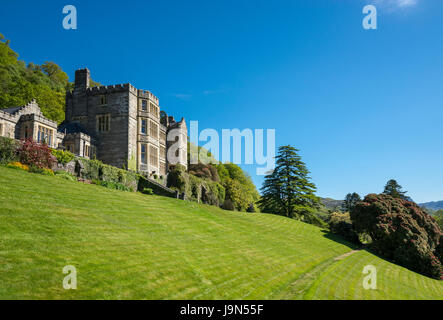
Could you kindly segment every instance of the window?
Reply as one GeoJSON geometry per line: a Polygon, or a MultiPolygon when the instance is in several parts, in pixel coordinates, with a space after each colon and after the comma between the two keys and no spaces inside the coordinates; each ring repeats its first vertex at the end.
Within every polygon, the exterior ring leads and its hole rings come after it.
{"type": "Polygon", "coordinates": [[[105,95],[101,95],[100,98],[100,103],[103,107],[103,105],[107,105],[107,96],[105,95]]]}
{"type": "Polygon", "coordinates": [[[154,137],[152,138],[158,139],[158,126],[155,122],[151,121],[150,124],[150,136],[154,137]]]}
{"type": "Polygon", "coordinates": [[[147,149],[146,144],[142,144],[141,147],[141,163],[143,164],[147,164],[147,149]]]}
{"type": "Polygon", "coordinates": [[[161,146],[160,147],[160,157],[165,158],[166,154],[166,150],[165,147],[161,146]]]}
{"type": "Polygon", "coordinates": [[[159,109],[155,104],[151,103],[150,104],[150,113],[154,115],[154,116],[158,118],[159,116],[159,109]]]}
{"type": "Polygon", "coordinates": [[[165,132],[161,131],[160,132],[160,140],[164,142],[166,142],[166,136],[165,132]]]}
{"type": "Polygon", "coordinates": [[[141,119],[141,133],[143,134],[147,134],[147,119],[141,119]]]}
{"type": "Polygon", "coordinates": [[[3,125],[4,124],[0,123],[0,136],[4,135],[3,134],[3,125]]]}
{"type": "Polygon", "coordinates": [[[85,145],[84,150],[84,156],[86,157],[90,157],[90,147],[89,145],[85,145]]]}
{"type": "Polygon", "coordinates": [[[149,157],[150,155],[150,165],[156,167],[158,167],[158,149],[156,147],[152,146],[150,146],[149,153],[150,151],[149,157]]]}
{"type": "Polygon", "coordinates": [[[42,143],[44,143],[50,146],[52,145],[53,137],[53,130],[50,129],[42,126],[38,126],[38,137],[37,142],[42,143]]]}
{"type": "Polygon", "coordinates": [[[143,111],[147,111],[147,101],[146,100],[142,100],[142,109],[143,111]]]}
{"type": "Polygon", "coordinates": [[[28,128],[26,125],[24,128],[24,138],[27,139],[28,137],[28,128]]]}
{"type": "Polygon", "coordinates": [[[160,171],[160,175],[165,175],[166,173],[166,164],[164,162],[160,162],[160,166],[159,171],[160,171]]]}
{"type": "Polygon", "coordinates": [[[97,130],[101,132],[108,132],[110,129],[110,115],[100,115],[98,116],[97,117],[97,130]]]}

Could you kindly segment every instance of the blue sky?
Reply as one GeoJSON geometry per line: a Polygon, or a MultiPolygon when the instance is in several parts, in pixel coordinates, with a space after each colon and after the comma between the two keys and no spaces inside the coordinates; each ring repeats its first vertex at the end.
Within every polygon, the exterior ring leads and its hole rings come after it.
{"type": "MultiPolygon", "coordinates": [[[[27,62],[55,61],[67,72],[72,80],[76,68],[89,67],[93,79],[104,84],[132,83],[136,87],[149,90],[159,97],[161,107],[171,114],[191,120],[198,120],[200,128],[252,128],[276,129],[276,145],[290,144],[299,148],[318,188],[318,195],[341,199],[349,192],[364,194],[381,191],[389,178],[396,178],[416,202],[443,200],[443,80],[442,1],[420,0],[302,0],[274,1],[249,0],[159,1],[21,1],[3,0],[0,6],[0,32],[11,40],[11,47],[27,62]],[[362,29],[363,5],[374,3],[378,10],[378,30],[362,29]],[[78,30],[62,29],[62,7],[68,4],[75,5],[78,11],[78,30]]],[[[255,176],[255,166],[244,166],[259,188],[264,178],[255,176]]]]}

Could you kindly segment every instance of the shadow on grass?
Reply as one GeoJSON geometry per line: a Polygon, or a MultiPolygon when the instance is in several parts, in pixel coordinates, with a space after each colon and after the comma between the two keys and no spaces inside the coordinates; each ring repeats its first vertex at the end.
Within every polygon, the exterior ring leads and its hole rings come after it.
{"type": "Polygon", "coordinates": [[[323,236],[328,239],[336,242],[346,246],[353,250],[362,249],[365,247],[364,245],[360,244],[356,244],[348,241],[341,236],[336,234],[331,233],[331,232],[326,230],[322,230],[323,236]]]}
{"type": "MultiPolygon", "coordinates": [[[[353,250],[362,250],[384,261],[398,266],[420,275],[428,278],[434,280],[440,280],[429,276],[426,274],[422,273],[407,266],[403,265],[399,263],[394,260],[382,255],[370,244],[356,244],[346,240],[341,235],[334,234],[327,230],[322,230],[323,236],[328,239],[336,242],[346,246],[353,250]]],[[[439,279],[442,281],[443,279],[439,279]]]]}

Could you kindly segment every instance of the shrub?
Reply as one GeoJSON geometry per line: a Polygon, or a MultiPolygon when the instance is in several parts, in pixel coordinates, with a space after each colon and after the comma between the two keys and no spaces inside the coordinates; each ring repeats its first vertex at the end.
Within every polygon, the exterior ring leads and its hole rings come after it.
{"type": "Polygon", "coordinates": [[[217,182],[220,182],[220,178],[218,174],[217,169],[214,165],[208,164],[199,163],[197,164],[189,164],[188,167],[188,172],[191,174],[196,176],[200,178],[203,178],[217,182]]]}
{"type": "Polygon", "coordinates": [[[363,201],[358,203],[352,211],[350,216],[357,232],[366,232],[371,238],[373,248],[381,255],[403,266],[412,270],[434,278],[439,279],[443,276],[442,260],[440,254],[440,243],[442,234],[435,220],[427,214],[415,203],[388,195],[380,194],[382,195],[370,194],[363,201]]]}
{"type": "Polygon", "coordinates": [[[353,243],[359,244],[359,235],[355,230],[352,223],[349,212],[344,213],[336,212],[331,215],[329,222],[329,227],[331,232],[341,236],[345,239],[353,243]]]}
{"type": "Polygon", "coordinates": [[[53,164],[56,160],[52,154],[50,148],[45,144],[40,144],[36,142],[31,139],[27,139],[22,141],[18,149],[18,155],[21,163],[39,168],[51,168],[53,164]]]}
{"type": "MultiPolygon", "coordinates": [[[[230,163],[223,164],[216,165],[217,173],[226,193],[226,198],[232,201],[237,211],[246,211],[251,203],[255,203],[259,200],[260,196],[250,176],[237,165],[230,163]]],[[[212,170],[212,165],[208,169],[212,170]]]]}
{"type": "Polygon", "coordinates": [[[106,182],[118,184],[123,185],[133,191],[137,190],[138,174],[128,171],[112,166],[103,164],[100,160],[90,160],[82,158],[78,160],[77,171],[80,177],[87,180],[101,180],[106,182]]]}
{"type": "Polygon", "coordinates": [[[54,171],[50,170],[52,169],[45,168],[41,168],[34,166],[30,166],[29,168],[29,172],[41,174],[45,176],[55,176],[54,171]]]}
{"type": "Polygon", "coordinates": [[[132,189],[120,183],[111,182],[98,180],[92,180],[92,183],[97,185],[105,187],[111,189],[123,191],[132,191],[132,189]]]}
{"type": "Polygon", "coordinates": [[[144,194],[149,195],[153,195],[154,193],[152,188],[144,188],[142,192],[144,194]]]}
{"type": "Polygon", "coordinates": [[[12,162],[7,165],[8,168],[21,169],[19,170],[29,171],[29,167],[28,166],[23,164],[19,162],[12,162]]]}
{"type": "Polygon", "coordinates": [[[80,171],[80,177],[87,180],[100,180],[100,170],[103,165],[104,164],[100,161],[95,159],[91,160],[83,159],[83,158],[78,160],[78,164],[81,166],[80,171]]]}
{"type": "Polygon", "coordinates": [[[47,168],[40,168],[36,166],[30,166],[29,171],[29,172],[36,173],[49,176],[53,176],[55,175],[53,171],[51,169],[47,168]]]}
{"type": "Polygon", "coordinates": [[[64,171],[60,170],[62,171],[56,171],[55,174],[57,176],[64,179],[71,181],[77,181],[77,178],[75,176],[68,172],[64,171]]]}
{"type": "Polygon", "coordinates": [[[226,199],[228,200],[225,200],[222,206],[223,209],[226,210],[234,211],[235,209],[233,202],[229,199],[226,199]]]}
{"type": "Polygon", "coordinates": [[[51,152],[56,158],[58,163],[65,165],[73,160],[74,160],[75,156],[74,154],[68,151],[67,151],[52,149],[51,152]]]}
{"type": "Polygon", "coordinates": [[[200,178],[194,175],[188,173],[180,166],[176,166],[175,169],[170,172],[168,176],[168,186],[173,189],[185,194],[187,199],[194,201],[200,201],[207,204],[219,206],[225,201],[225,188],[221,184],[208,179],[200,178]]]}
{"type": "Polygon", "coordinates": [[[12,139],[4,137],[0,137],[0,164],[4,165],[17,160],[17,148],[18,146],[16,141],[12,139]]]}

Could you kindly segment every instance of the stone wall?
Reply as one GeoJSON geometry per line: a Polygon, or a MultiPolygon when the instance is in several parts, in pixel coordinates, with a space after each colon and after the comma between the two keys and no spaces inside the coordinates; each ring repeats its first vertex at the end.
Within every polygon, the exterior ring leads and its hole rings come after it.
{"type": "Polygon", "coordinates": [[[97,141],[96,150],[96,157],[107,164],[121,168],[128,168],[132,156],[133,146],[129,144],[130,116],[129,98],[130,92],[136,92],[135,88],[128,84],[124,85],[96,87],[89,88],[89,71],[85,68],[76,73],[76,86],[73,91],[67,94],[66,101],[67,108],[66,113],[66,121],[78,122],[84,126],[91,135],[94,135],[97,141]],[[106,115],[110,117],[109,127],[109,131],[101,132],[98,129],[98,116],[103,116],[106,115]],[[106,99],[105,104],[103,104],[103,97],[106,99]]]}
{"type": "MultiPolygon", "coordinates": [[[[86,129],[96,139],[96,156],[103,162],[120,168],[124,167],[136,171],[140,171],[148,174],[154,171],[159,174],[160,166],[151,166],[149,153],[151,144],[160,152],[167,149],[165,138],[167,128],[160,124],[160,118],[151,114],[149,102],[153,103],[159,109],[159,100],[151,92],[144,90],[138,90],[130,84],[94,87],[89,88],[89,69],[76,70],[75,90],[66,94],[66,120],[70,122],[77,122],[83,125],[86,129]],[[110,129],[106,132],[99,132],[97,116],[105,115],[110,117],[110,129]],[[141,144],[147,144],[147,165],[141,165],[140,152],[141,144]],[[151,120],[155,123],[159,129],[163,127],[163,135],[160,135],[160,130],[157,139],[150,134],[151,120]],[[140,122],[142,117],[148,119],[147,134],[140,134],[140,122]],[[148,102],[146,112],[140,109],[142,99],[148,102]]],[[[187,167],[187,129],[184,120],[174,125],[179,129],[180,139],[179,143],[180,155],[179,163],[187,167]]],[[[168,163],[163,162],[166,168],[168,163]]],[[[160,156],[157,163],[160,164],[160,156]]]]}
{"type": "Polygon", "coordinates": [[[16,120],[14,117],[12,117],[7,113],[0,111],[0,126],[1,124],[0,132],[0,136],[2,136],[10,138],[15,138],[15,134],[16,120]]]}

